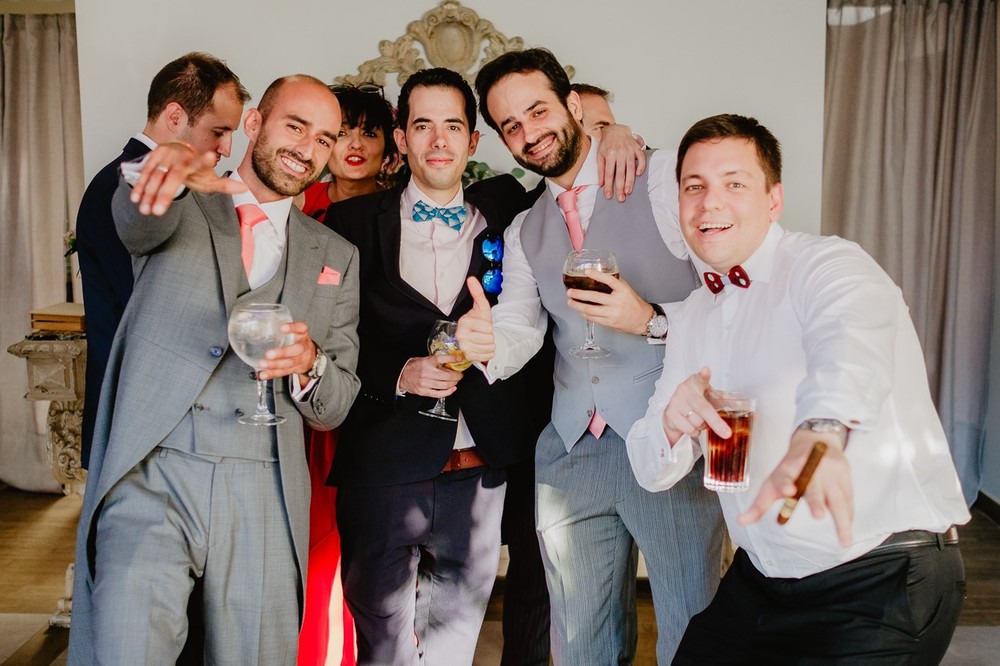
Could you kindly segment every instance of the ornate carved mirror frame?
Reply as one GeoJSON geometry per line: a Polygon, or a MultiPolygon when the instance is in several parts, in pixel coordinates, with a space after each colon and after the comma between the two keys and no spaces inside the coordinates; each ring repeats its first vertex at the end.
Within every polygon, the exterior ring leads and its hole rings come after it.
{"type": "MultiPolygon", "coordinates": [[[[401,86],[412,73],[428,67],[444,67],[460,73],[471,84],[481,66],[505,52],[525,48],[522,37],[508,37],[495,29],[492,23],[455,0],[443,0],[437,7],[425,13],[420,20],[409,23],[405,34],[392,41],[383,39],[379,44],[380,56],[362,63],[358,68],[358,74],[335,77],[336,83],[349,84],[373,83],[385,87],[387,74],[395,73],[397,82],[401,86]]],[[[573,67],[565,66],[571,80],[575,72],[573,67]]]]}

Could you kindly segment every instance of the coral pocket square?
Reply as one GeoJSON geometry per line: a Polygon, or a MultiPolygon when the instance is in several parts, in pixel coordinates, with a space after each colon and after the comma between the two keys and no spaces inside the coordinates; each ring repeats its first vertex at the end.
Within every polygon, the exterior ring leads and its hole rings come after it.
{"type": "Polygon", "coordinates": [[[317,284],[324,285],[339,285],[341,281],[341,273],[329,267],[324,266],[322,271],[317,281],[317,284]]]}

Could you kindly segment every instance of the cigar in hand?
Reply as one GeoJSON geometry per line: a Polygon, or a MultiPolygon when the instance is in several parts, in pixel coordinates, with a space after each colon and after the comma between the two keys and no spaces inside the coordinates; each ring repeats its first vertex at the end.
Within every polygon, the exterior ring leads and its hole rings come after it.
{"type": "Polygon", "coordinates": [[[804,494],[811,479],[820,461],[827,450],[827,445],[821,441],[816,441],[800,473],[794,482],[796,488],[794,496],[786,498],[778,514],[777,521],[780,526],[787,523],[801,498],[804,494]]]}

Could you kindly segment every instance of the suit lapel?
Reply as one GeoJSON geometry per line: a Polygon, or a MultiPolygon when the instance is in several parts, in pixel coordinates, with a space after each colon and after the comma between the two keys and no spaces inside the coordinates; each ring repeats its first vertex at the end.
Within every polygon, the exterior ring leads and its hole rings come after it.
{"type": "Polygon", "coordinates": [[[224,300],[227,314],[232,309],[236,302],[244,272],[242,261],[239,222],[231,197],[227,195],[213,195],[203,196],[195,194],[188,194],[195,197],[207,220],[221,280],[224,300]]]}
{"type": "MultiPolygon", "coordinates": [[[[299,213],[298,209],[293,206],[290,212],[287,228],[286,252],[287,256],[287,265],[285,279],[285,286],[282,292],[281,302],[286,305],[293,314],[293,318],[300,319],[305,316],[316,290],[319,277],[323,269],[326,253],[320,245],[326,242],[317,231],[319,227],[317,222],[299,213]]],[[[343,266],[330,266],[337,270],[344,270],[343,266]]]]}
{"type": "Polygon", "coordinates": [[[395,196],[387,196],[382,199],[382,208],[377,218],[378,234],[385,278],[389,284],[402,294],[422,307],[430,309],[436,312],[440,312],[436,305],[402,279],[399,269],[400,260],[401,236],[400,201],[402,194],[402,187],[388,193],[395,196]]]}

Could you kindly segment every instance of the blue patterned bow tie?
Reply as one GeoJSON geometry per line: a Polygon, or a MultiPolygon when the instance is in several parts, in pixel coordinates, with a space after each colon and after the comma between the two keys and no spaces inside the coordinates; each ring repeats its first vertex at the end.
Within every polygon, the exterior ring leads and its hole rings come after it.
{"type": "Polygon", "coordinates": [[[467,216],[467,212],[464,205],[442,208],[431,206],[422,201],[417,201],[413,207],[412,212],[412,219],[416,222],[424,222],[435,218],[440,220],[454,230],[459,231],[467,216]]]}

